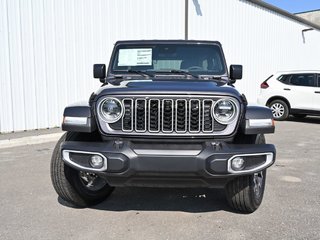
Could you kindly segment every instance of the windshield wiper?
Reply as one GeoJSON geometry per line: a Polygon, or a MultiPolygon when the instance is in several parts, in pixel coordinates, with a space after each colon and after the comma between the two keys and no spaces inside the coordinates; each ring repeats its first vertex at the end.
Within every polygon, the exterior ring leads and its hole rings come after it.
{"type": "MultiPolygon", "coordinates": [[[[121,82],[127,80],[132,80],[132,77],[130,77],[126,75],[118,74],[116,74],[111,77],[112,78],[107,78],[106,81],[106,83],[109,83],[113,85],[120,85],[121,82]]],[[[131,70],[127,70],[124,72],[131,73],[135,73],[140,75],[144,77],[153,77],[153,75],[143,72],[145,71],[131,70]]]]}
{"type": "Polygon", "coordinates": [[[163,71],[157,71],[154,73],[171,73],[182,74],[186,76],[191,76],[195,78],[199,78],[199,76],[197,75],[195,75],[189,72],[183,70],[171,69],[173,70],[163,71]]]}
{"type": "Polygon", "coordinates": [[[209,78],[216,80],[223,80],[221,76],[212,76],[209,78]]]}
{"type": "Polygon", "coordinates": [[[130,69],[125,72],[130,73],[135,73],[140,75],[144,77],[148,76],[149,77],[153,77],[153,75],[151,75],[151,74],[144,71],[138,70],[134,70],[130,69]]]}
{"type": "Polygon", "coordinates": [[[199,76],[197,75],[195,75],[189,72],[182,70],[177,70],[173,69],[169,72],[174,73],[180,73],[185,75],[186,76],[191,76],[195,78],[199,78],[199,76]]]}

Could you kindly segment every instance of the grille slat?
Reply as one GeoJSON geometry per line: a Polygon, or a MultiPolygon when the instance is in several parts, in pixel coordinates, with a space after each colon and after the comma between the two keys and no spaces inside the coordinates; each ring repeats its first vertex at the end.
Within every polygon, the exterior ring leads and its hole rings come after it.
{"type": "Polygon", "coordinates": [[[146,131],[147,115],[147,101],[144,99],[136,99],[135,106],[135,130],[138,132],[144,132],[146,131]]]}
{"type": "Polygon", "coordinates": [[[163,100],[162,101],[162,131],[165,132],[173,132],[173,125],[174,107],[174,103],[172,99],[165,99],[163,100]]]}
{"type": "Polygon", "coordinates": [[[176,106],[176,110],[175,114],[176,118],[175,120],[176,132],[186,132],[187,128],[187,101],[185,100],[179,99],[175,101],[176,106]]]}
{"type": "Polygon", "coordinates": [[[152,132],[159,132],[160,130],[160,100],[156,99],[152,99],[150,100],[149,101],[149,106],[148,110],[149,114],[148,113],[149,119],[149,131],[152,132]]]}
{"type": "Polygon", "coordinates": [[[192,132],[200,132],[201,122],[201,115],[200,117],[201,111],[201,107],[200,100],[194,99],[193,99],[189,101],[189,131],[192,132]]]}
{"type": "Polygon", "coordinates": [[[215,102],[214,100],[205,98],[191,98],[185,99],[169,98],[155,99],[150,97],[126,98],[128,97],[122,99],[124,109],[124,113],[122,119],[122,131],[125,132],[148,133],[162,133],[166,134],[170,133],[177,134],[194,134],[198,133],[207,134],[224,131],[224,129],[228,126],[217,123],[211,115],[211,110],[215,102]]]}
{"type": "Polygon", "coordinates": [[[211,109],[214,102],[211,100],[204,100],[203,103],[203,132],[212,132],[214,129],[214,120],[211,115],[211,109]]]}
{"type": "Polygon", "coordinates": [[[129,132],[133,130],[133,112],[132,112],[134,108],[133,107],[133,100],[131,99],[123,99],[124,113],[124,115],[122,119],[122,127],[123,131],[129,131],[129,132]]]}

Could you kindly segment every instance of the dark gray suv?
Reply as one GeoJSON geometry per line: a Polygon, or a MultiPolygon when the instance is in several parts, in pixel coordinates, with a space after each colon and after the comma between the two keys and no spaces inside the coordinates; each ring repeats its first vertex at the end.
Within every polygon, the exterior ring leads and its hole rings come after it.
{"type": "Polygon", "coordinates": [[[104,200],[112,191],[114,187],[130,186],[149,187],[194,187],[225,188],[227,200],[234,209],[243,212],[254,212],[262,202],[266,178],[266,171],[275,161],[276,151],[273,145],[265,143],[264,134],[274,132],[273,116],[271,110],[264,107],[248,106],[245,96],[240,94],[233,86],[234,81],[242,78],[242,65],[231,65],[228,72],[221,44],[213,41],[185,41],[181,40],[163,41],[152,41],[122,41],[115,44],[108,68],[103,64],[94,64],[94,77],[100,79],[102,86],[91,95],[88,102],[74,104],[65,108],[62,129],[66,132],[57,144],[52,156],[51,175],[53,186],[60,197],[75,206],[86,207],[104,200]]]}

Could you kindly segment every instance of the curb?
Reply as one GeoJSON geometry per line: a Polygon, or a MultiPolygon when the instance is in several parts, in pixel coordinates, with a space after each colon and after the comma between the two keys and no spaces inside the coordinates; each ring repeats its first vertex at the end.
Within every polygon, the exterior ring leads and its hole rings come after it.
{"type": "Polygon", "coordinates": [[[64,133],[62,131],[61,133],[45,134],[41,135],[24,137],[12,139],[0,140],[0,149],[16,147],[28,145],[33,145],[57,141],[64,133]]]}

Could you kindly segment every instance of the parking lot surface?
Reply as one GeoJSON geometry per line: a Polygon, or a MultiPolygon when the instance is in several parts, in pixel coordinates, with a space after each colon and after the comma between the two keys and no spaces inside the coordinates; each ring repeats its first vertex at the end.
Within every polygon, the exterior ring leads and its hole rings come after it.
{"type": "Polygon", "coordinates": [[[91,208],[77,209],[69,207],[61,200],[57,196],[51,184],[49,168],[51,155],[55,142],[0,149],[0,239],[149,239],[297,239],[320,239],[320,118],[308,118],[304,120],[289,119],[289,121],[276,123],[276,134],[267,136],[267,142],[276,144],[277,150],[277,162],[268,170],[265,195],[262,205],[255,213],[246,215],[233,212],[228,206],[222,190],[206,189],[172,189],[138,188],[117,188],[107,200],[91,208]]]}

